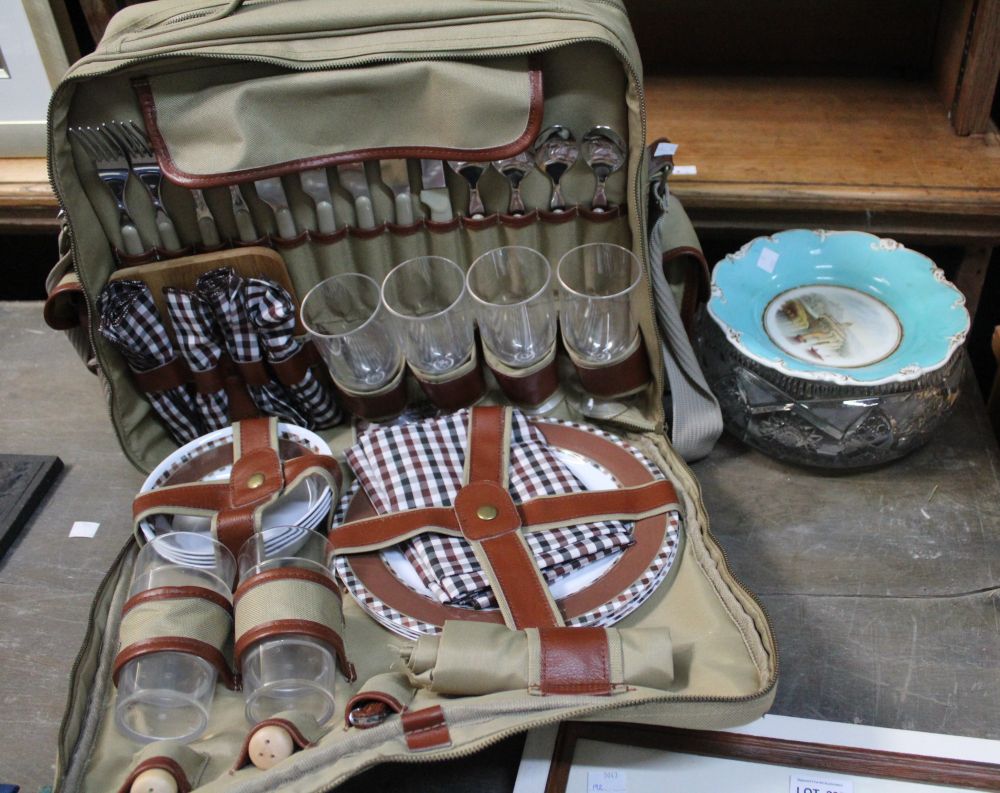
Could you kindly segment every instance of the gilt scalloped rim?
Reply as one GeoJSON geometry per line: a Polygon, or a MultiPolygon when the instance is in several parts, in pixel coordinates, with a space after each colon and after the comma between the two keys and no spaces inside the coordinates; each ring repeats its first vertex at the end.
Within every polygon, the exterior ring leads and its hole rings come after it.
{"type": "MultiPolygon", "coordinates": [[[[740,353],[765,366],[792,377],[847,386],[870,386],[915,380],[944,366],[965,341],[971,324],[964,296],[929,258],[889,238],[881,238],[867,232],[793,229],[753,239],[717,263],[712,275],[708,313],[740,353]],[[779,250],[810,238],[813,246],[809,253],[831,242],[857,241],[858,248],[886,258],[883,267],[890,269],[901,264],[889,258],[906,256],[909,265],[916,268],[906,274],[915,275],[921,289],[948,292],[935,297],[944,304],[941,313],[902,318],[898,309],[884,293],[876,297],[846,278],[844,283],[828,277],[821,287],[837,287],[858,291],[884,303],[902,326],[901,342],[895,349],[869,364],[854,366],[829,366],[822,362],[806,360],[778,346],[765,327],[764,310],[757,310],[751,320],[746,315],[749,299],[733,294],[748,287],[764,271],[747,261],[751,253],[769,245],[779,250]],[[914,355],[914,344],[902,344],[902,337],[924,333],[930,319],[940,327],[940,335],[925,337],[914,355]],[[744,314],[741,323],[733,320],[742,310],[744,314]]],[[[805,269],[802,280],[796,283],[794,277],[771,295],[766,305],[787,292],[818,283],[808,277],[805,269]]],[[[847,274],[856,277],[858,273],[847,270],[847,274]]]]}

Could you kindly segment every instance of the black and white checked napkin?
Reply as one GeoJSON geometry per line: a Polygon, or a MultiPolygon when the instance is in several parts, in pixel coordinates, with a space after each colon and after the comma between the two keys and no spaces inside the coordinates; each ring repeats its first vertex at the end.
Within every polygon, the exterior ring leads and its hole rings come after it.
{"type": "MultiPolygon", "coordinates": [[[[248,278],[245,282],[246,304],[250,320],[257,330],[267,360],[272,363],[279,363],[298,353],[304,343],[295,337],[296,309],[294,301],[284,288],[272,280],[260,278],[248,278]]],[[[341,416],[330,389],[308,369],[300,383],[287,386],[297,409],[307,420],[306,427],[310,429],[327,428],[339,422],[341,416]]]]}
{"type": "MultiPolygon", "coordinates": [[[[462,484],[469,412],[465,410],[445,416],[397,426],[373,425],[345,455],[375,510],[380,514],[430,507],[451,506],[462,484]]],[[[496,606],[489,584],[470,546],[464,539],[426,533],[402,545],[402,551],[422,581],[440,602],[479,608],[496,606]]],[[[550,584],[568,573],[632,544],[631,522],[605,521],[525,534],[526,540],[545,578],[550,584]]],[[[517,504],[539,496],[577,492],[587,489],[558,458],[539,430],[532,426],[521,412],[513,411],[508,490],[517,504]]]]}
{"type": "MultiPolygon", "coordinates": [[[[218,324],[230,356],[237,363],[254,363],[263,361],[264,353],[259,335],[250,318],[246,302],[244,279],[229,268],[218,268],[201,275],[197,282],[197,292],[209,305],[218,324]]],[[[255,404],[263,414],[277,416],[291,423],[302,426],[308,422],[294,406],[290,395],[280,383],[273,381],[265,385],[248,385],[248,389],[255,404]]]]}
{"type": "MultiPolygon", "coordinates": [[[[190,291],[169,287],[164,290],[168,308],[168,315],[172,324],[177,345],[189,368],[194,372],[208,371],[217,367],[225,352],[221,333],[207,304],[202,298],[190,291]]],[[[195,393],[195,401],[207,433],[229,426],[229,398],[224,388],[211,393],[195,393]]]]}
{"type": "MultiPolygon", "coordinates": [[[[133,371],[144,372],[160,367],[174,360],[176,356],[172,343],[149,288],[144,282],[136,280],[120,280],[109,282],[99,296],[97,307],[100,318],[99,333],[117,348],[133,371]]],[[[173,439],[179,444],[185,444],[204,433],[193,395],[186,385],[166,390],[147,394],[151,405],[163,421],[173,439]]]]}

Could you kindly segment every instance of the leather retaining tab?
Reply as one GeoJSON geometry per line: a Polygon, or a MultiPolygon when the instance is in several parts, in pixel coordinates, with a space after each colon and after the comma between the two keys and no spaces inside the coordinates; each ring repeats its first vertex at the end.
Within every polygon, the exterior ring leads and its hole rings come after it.
{"type": "Polygon", "coordinates": [[[620,361],[603,366],[585,366],[573,357],[573,363],[582,385],[587,392],[594,395],[609,398],[627,396],[643,389],[652,379],[648,358],[641,340],[635,350],[620,361]]]}
{"type": "Polygon", "coordinates": [[[178,357],[156,368],[139,372],[132,369],[132,374],[134,381],[140,390],[147,393],[157,393],[182,386],[191,380],[191,372],[182,360],[178,357]]]}
{"type": "Polygon", "coordinates": [[[540,688],[542,694],[576,694],[599,695],[612,693],[612,686],[608,643],[605,631],[601,628],[576,627],[572,628],[539,628],[540,652],[540,688]]]}
{"type": "Polygon", "coordinates": [[[414,752],[426,751],[449,747],[452,742],[443,710],[440,705],[413,711],[405,711],[402,715],[402,724],[407,745],[410,750],[414,752]]]}
{"type": "Polygon", "coordinates": [[[551,362],[540,369],[522,376],[514,376],[501,372],[490,366],[490,370],[504,394],[514,403],[530,408],[540,406],[553,395],[559,387],[558,365],[554,356],[551,362]]]}
{"type": "Polygon", "coordinates": [[[423,379],[416,371],[414,375],[425,394],[438,408],[447,411],[454,411],[471,405],[478,401],[485,393],[486,385],[481,366],[478,362],[469,371],[450,380],[439,382],[434,382],[423,379]]]}
{"type": "Polygon", "coordinates": [[[306,341],[295,354],[284,360],[270,363],[271,368],[279,382],[287,386],[298,385],[303,379],[310,368],[321,361],[315,347],[310,341],[306,341]]]}
{"type": "Polygon", "coordinates": [[[262,360],[256,361],[234,362],[234,366],[236,367],[245,383],[249,385],[260,386],[265,386],[271,383],[271,376],[262,360]]]}

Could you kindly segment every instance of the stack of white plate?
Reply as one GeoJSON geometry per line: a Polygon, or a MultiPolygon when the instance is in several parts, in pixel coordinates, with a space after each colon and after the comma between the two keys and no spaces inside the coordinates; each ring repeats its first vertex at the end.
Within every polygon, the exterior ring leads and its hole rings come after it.
{"type": "MultiPolygon", "coordinates": [[[[261,528],[270,530],[265,537],[266,549],[269,555],[293,551],[296,544],[304,538],[306,529],[323,531],[323,524],[332,506],[333,494],[325,481],[318,476],[307,478],[264,510],[261,528]]],[[[176,539],[168,552],[175,563],[191,566],[210,566],[214,565],[212,545],[203,539],[211,535],[211,518],[203,515],[160,515],[150,515],[140,522],[140,528],[147,541],[166,533],[181,532],[186,535],[176,539]]],[[[164,485],[181,465],[213,449],[231,442],[233,429],[226,428],[200,437],[180,448],[161,462],[146,479],[140,491],[144,493],[164,485]]],[[[278,423],[278,439],[291,441],[318,454],[332,454],[329,446],[315,433],[292,424],[278,423]]],[[[200,482],[227,481],[232,465],[226,465],[203,477],[200,482]]]]}

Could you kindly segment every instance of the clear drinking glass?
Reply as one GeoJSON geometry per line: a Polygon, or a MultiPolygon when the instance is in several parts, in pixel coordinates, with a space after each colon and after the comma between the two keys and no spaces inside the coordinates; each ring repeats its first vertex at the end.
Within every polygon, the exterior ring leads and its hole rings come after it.
{"type": "Polygon", "coordinates": [[[408,260],[395,267],[386,277],[382,287],[383,302],[396,321],[396,326],[402,337],[406,358],[411,367],[419,373],[438,376],[457,368],[469,360],[474,348],[473,320],[468,304],[464,271],[454,262],[443,257],[425,256],[408,260]]]}
{"type": "Polygon", "coordinates": [[[612,362],[624,355],[632,345],[638,332],[638,317],[632,304],[636,289],[641,280],[642,267],[637,257],[626,248],[608,243],[593,243],[571,249],[558,261],[557,274],[561,296],[559,312],[564,342],[584,364],[595,365],[612,362]]]}
{"type": "Polygon", "coordinates": [[[527,368],[538,362],[553,348],[557,329],[557,310],[551,283],[551,265],[542,254],[528,247],[508,246],[489,251],[474,261],[467,275],[468,291],[475,302],[476,316],[483,343],[495,357],[508,366],[515,368],[527,368]]]}
{"type": "MultiPolygon", "coordinates": [[[[249,647],[243,654],[240,664],[247,719],[256,723],[285,710],[295,709],[311,713],[321,725],[333,716],[336,673],[336,659],[333,649],[324,641],[300,634],[288,634],[262,639],[249,647]]],[[[246,581],[256,575],[270,570],[293,567],[317,572],[333,580],[326,563],[326,537],[320,533],[298,527],[273,527],[256,533],[244,543],[239,552],[240,580],[246,581]]]]}
{"type": "Polygon", "coordinates": [[[301,306],[302,322],[319,350],[335,382],[346,390],[355,393],[374,392],[388,384],[396,376],[402,364],[401,350],[395,334],[391,332],[387,315],[381,302],[381,292],[377,282],[364,274],[348,273],[331,277],[321,282],[306,294],[301,306]]]}
{"type": "MultiPolygon", "coordinates": [[[[158,740],[190,741],[198,737],[206,728],[217,679],[217,670],[211,663],[195,655],[172,651],[163,651],[141,656],[124,665],[119,674],[115,712],[116,724],[123,735],[142,743],[158,740]]],[[[194,586],[212,590],[230,600],[236,565],[232,552],[209,535],[189,532],[176,532],[156,537],[140,550],[133,573],[129,597],[158,587],[194,586]]]]}

